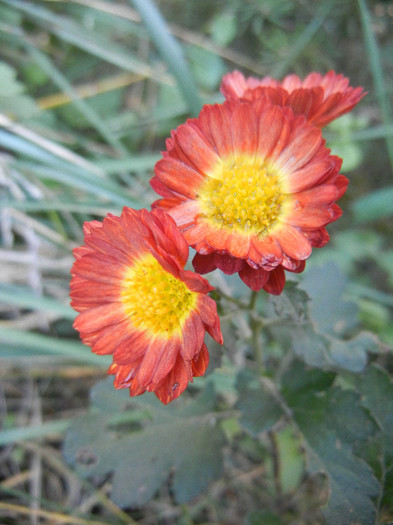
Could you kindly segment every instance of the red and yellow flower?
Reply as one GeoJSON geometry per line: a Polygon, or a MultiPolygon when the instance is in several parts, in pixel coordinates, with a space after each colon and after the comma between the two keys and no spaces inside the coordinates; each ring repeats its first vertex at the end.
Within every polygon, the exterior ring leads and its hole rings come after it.
{"type": "Polygon", "coordinates": [[[303,80],[293,74],[287,76],[280,82],[270,77],[259,79],[252,77],[245,78],[243,74],[237,71],[224,75],[220,89],[227,100],[239,99],[250,101],[260,98],[266,98],[276,104],[283,106],[290,106],[296,114],[303,114],[311,122],[318,127],[322,127],[342,115],[350,111],[366,94],[361,86],[354,88],[349,86],[349,79],[330,70],[325,76],[315,72],[311,73],[303,80]]]}
{"type": "Polygon", "coordinates": [[[114,360],[107,373],[115,375],[115,388],[129,388],[131,396],[142,394],[146,391],[153,391],[163,403],[168,403],[179,396],[194,377],[204,375],[210,358],[204,340],[205,332],[209,333],[217,342],[223,344],[215,302],[206,294],[213,289],[206,280],[193,272],[184,269],[188,256],[188,245],[171,217],[161,210],[147,211],[124,208],[120,218],[109,214],[102,222],[92,221],[84,225],[85,244],[73,250],[76,260],[72,268],[71,291],[71,304],[76,311],[80,312],[73,325],[80,333],[82,341],[98,354],[111,354],[114,360]]]}
{"type": "Polygon", "coordinates": [[[280,294],[285,282],[284,270],[301,272],[314,247],[322,247],[329,239],[325,226],[341,216],[341,211],[335,202],[344,194],[348,180],[338,173],[342,162],[326,148],[320,130],[300,115],[295,115],[291,108],[270,104],[264,98],[247,103],[238,99],[204,107],[198,118],[189,120],[172,132],[162,159],[156,165],[151,185],[162,198],[152,205],[164,209],[173,217],[189,244],[198,252],[193,262],[196,270],[202,274],[217,268],[227,273],[237,273],[252,290],[264,289],[271,293],[280,294]]]}

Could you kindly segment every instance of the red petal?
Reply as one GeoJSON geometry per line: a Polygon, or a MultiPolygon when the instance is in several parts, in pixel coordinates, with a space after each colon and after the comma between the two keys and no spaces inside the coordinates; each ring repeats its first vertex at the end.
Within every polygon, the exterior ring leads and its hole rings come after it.
{"type": "Polygon", "coordinates": [[[206,330],[213,339],[219,344],[223,344],[223,338],[220,327],[220,323],[219,318],[217,313],[217,309],[216,302],[208,296],[204,295],[200,295],[198,299],[198,312],[204,325],[206,330]]]}
{"type": "Polygon", "coordinates": [[[221,105],[217,104],[212,106],[205,106],[202,110],[199,117],[201,130],[207,129],[214,143],[215,149],[219,157],[223,158],[227,157],[233,153],[233,148],[231,134],[231,114],[226,103],[221,105]]]}
{"type": "Polygon", "coordinates": [[[206,235],[206,240],[209,245],[216,250],[219,251],[225,250],[227,246],[228,240],[232,233],[232,231],[228,229],[213,229],[208,231],[206,235]]]}
{"type": "Polygon", "coordinates": [[[285,253],[290,257],[300,260],[306,259],[310,256],[312,249],[304,234],[294,227],[282,223],[279,228],[277,228],[274,235],[280,244],[283,251],[285,253]]]}
{"type": "Polygon", "coordinates": [[[290,131],[290,128],[287,120],[281,108],[277,106],[272,106],[262,112],[259,118],[258,144],[257,151],[262,158],[276,157],[286,145],[290,131]]]}
{"type": "Polygon", "coordinates": [[[221,159],[214,150],[212,145],[208,143],[200,131],[195,127],[187,123],[178,127],[176,134],[176,140],[179,146],[189,160],[190,164],[203,174],[208,173],[221,163],[221,159]]]}
{"type": "Polygon", "coordinates": [[[170,372],[157,387],[154,387],[154,391],[157,397],[165,404],[167,404],[177,398],[186,388],[191,378],[192,381],[192,373],[191,364],[187,365],[179,354],[175,364],[175,365],[170,372]]]}
{"type": "Polygon", "coordinates": [[[215,263],[215,254],[213,253],[207,255],[203,255],[198,253],[197,252],[193,259],[192,263],[194,268],[197,273],[201,274],[205,274],[214,271],[217,267],[215,263]]]}
{"type": "Polygon", "coordinates": [[[279,266],[273,270],[269,274],[269,278],[267,282],[263,288],[267,292],[273,295],[280,295],[282,292],[285,285],[285,274],[284,270],[282,266],[279,266]]]}
{"type": "Polygon", "coordinates": [[[200,207],[198,201],[189,200],[184,201],[186,202],[180,203],[167,211],[174,220],[179,228],[183,230],[187,228],[195,223],[196,219],[200,212],[200,207]]]}
{"type": "Polygon", "coordinates": [[[306,208],[293,210],[290,214],[282,219],[283,222],[290,224],[296,227],[308,229],[318,229],[332,222],[332,214],[329,208],[324,207],[322,208],[306,208]]]}
{"type": "Polygon", "coordinates": [[[250,246],[250,237],[246,235],[233,231],[228,238],[227,245],[227,251],[232,255],[237,258],[246,258],[248,254],[250,246]]]}
{"type": "Polygon", "coordinates": [[[258,291],[262,289],[265,285],[269,278],[269,274],[271,273],[261,268],[256,270],[252,268],[248,265],[245,265],[239,272],[239,276],[247,286],[251,288],[254,291],[258,291]]]}
{"type": "Polygon", "coordinates": [[[321,158],[317,160],[314,159],[305,166],[295,171],[293,171],[287,174],[286,179],[289,184],[289,190],[293,193],[297,193],[306,190],[315,185],[325,177],[330,171],[335,164],[331,157],[328,156],[328,151],[326,150],[321,158]]]}
{"type": "Polygon", "coordinates": [[[215,289],[210,285],[208,281],[200,276],[191,271],[186,270],[186,271],[181,272],[180,277],[181,279],[191,291],[203,294],[205,294],[215,289]]]}
{"type": "Polygon", "coordinates": [[[130,364],[144,356],[151,342],[151,335],[147,332],[136,329],[131,325],[129,329],[129,333],[128,337],[118,342],[113,357],[114,362],[120,365],[130,364]]]}
{"type": "Polygon", "coordinates": [[[75,329],[86,334],[94,332],[106,326],[110,326],[115,324],[120,323],[124,320],[125,316],[123,305],[116,303],[112,303],[95,307],[79,314],[76,318],[73,325],[75,329]]]}
{"type": "Polygon", "coordinates": [[[331,184],[322,184],[313,188],[293,195],[295,209],[302,208],[312,208],[331,204],[337,200],[339,196],[339,189],[335,185],[331,184]]]}
{"type": "Polygon", "coordinates": [[[192,360],[192,372],[194,377],[199,377],[204,375],[208,366],[209,362],[209,355],[208,350],[205,344],[203,344],[201,350],[197,356],[192,360]]]}
{"type": "Polygon", "coordinates": [[[203,184],[206,177],[191,167],[176,159],[170,158],[164,158],[155,164],[155,174],[163,184],[171,190],[188,198],[195,198],[199,187],[203,184]]]}
{"type": "Polygon", "coordinates": [[[236,106],[232,116],[231,123],[232,140],[234,147],[234,157],[241,159],[242,155],[247,154],[256,155],[258,126],[255,115],[255,111],[251,105],[244,103],[236,106]]]}
{"type": "Polygon", "coordinates": [[[192,313],[185,322],[182,328],[182,343],[180,352],[185,361],[190,361],[199,351],[202,345],[204,339],[205,331],[200,316],[194,313],[192,313]]]}
{"type": "Polygon", "coordinates": [[[246,264],[243,260],[235,258],[230,255],[225,253],[223,254],[215,253],[215,261],[216,267],[220,269],[224,273],[228,275],[232,275],[232,274],[237,272],[246,264]]]}
{"type": "Polygon", "coordinates": [[[153,383],[157,384],[170,372],[174,365],[180,349],[180,341],[175,337],[167,341],[157,337],[150,340],[149,345],[145,353],[142,361],[137,371],[136,378],[139,384],[142,386],[150,389],[153,383]]]}
{"type": "Polygon", "coordinates": [[[307,164],[315,155],[323,145],[323,140],[320,130],[309,124],[305,121],[303,116],[298,116],[294,122],[294,129],[285,149],[281,153],[275,162],[275,166],[279,169],[283,169],[288,173],[299,169],[307,164]]]}
{"type": "Polygon", "coordinates": [[[273,236],[267,236],[261,239],[255,236],[251,240],[251,245],[249,253],[249,258],[260,266],[264,266],[267,270],[278,265],[281,261],[283,255],[282,250],[277,241],[273,236]]]}
{"type": "Polygon", "coordinates": [[[311,246],[320,248],[321,247],[325,246],[330,239],[330,237],[326,230],[326,228],[321,228],[321,229],[314,231],[309,232],[305,232],[305,235],[309,241],[311,245],[311,246]]]}

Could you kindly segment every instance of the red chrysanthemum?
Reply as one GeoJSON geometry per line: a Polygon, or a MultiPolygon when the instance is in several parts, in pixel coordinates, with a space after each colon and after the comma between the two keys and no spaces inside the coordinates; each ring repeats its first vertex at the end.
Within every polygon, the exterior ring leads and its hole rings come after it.
{"type": "Polygon", "coordinates": [[[71,291],[71,304],[76,311],[80,312],[73,325],[80,333],[83,342],[91,347],[93,352],[100,354],[111,354],[114,360],[107,373],[115,375],[115,388],[129,388],[131,396],[142,394],[146,391],[153,391],[163,403],[168,403],[179,396],[194,377],[204,375],[210,358],[204,340],[206,330],[217,342],[223,343],[215,302],[206,294],[213,289],[205,279],[191,271],[183,270],[188,257],[188,245],[171,217],[161,210],[147,211],[124,208],[120,218],[109,214],[102,222],[92,221],[84,224],[85,244],[73,250],[76,260],[72,268],[71,291]]]}
{"type": "Polygon", "coordinates": [[[281,293],[285,280],[284,270],[299,272],[304,269],[304,261],[310,256],[312,247],[322,247],[329,239],[325,226],[334,221],[342,214],[335,201],[345,193],[348,180],[339,173],[341,159],[332,155],[324,145],[320,130],[311,124],[302,116],[295,116],[291,108],[269,105],[265,101],[243,102],[238,100],[204,107],[199,117],[188,121],[173,131],[163,158],[156,165],[151,187],[164,198],[155,202],[153,206],[164,208],[175,220],[188,242],[198,253],[194,260],[194,268],[202,274],[219,267],[226,273],[238,272],[243,281],[254,290],[264,289],[273,294],[281,293]]]}
{"type": "Polygon", "coordinates": [[[227,100],[240,99],[250,101],[265,97],[274,103],[282,106],[289,105],[296,114],[303,114],[311,122],[318,127],[322,127],[338,117],[350,111],[366,94],[361,87],[353,88],[349,86],[349,79],[330,70],[325,76],[315,72],[308,75],[303,81],[297,75],[288,75],[281,82],[269,77],[259,79],[252,77],[246,78],[238,70],[224,76],[221,85],[221,91],[227,100]]]}

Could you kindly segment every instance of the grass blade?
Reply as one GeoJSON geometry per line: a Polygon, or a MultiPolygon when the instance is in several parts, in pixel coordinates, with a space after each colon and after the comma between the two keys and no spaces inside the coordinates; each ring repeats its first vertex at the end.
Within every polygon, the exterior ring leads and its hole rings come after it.
{"type": "Polygon", "coordinates": [[[69,306],[49,297],[45,297],[34,294],[30,288],[10,284],[0,283],[0,301],[6,303],[16,305],[25,308],[30,308],[36,310],[49,312],[58,314],[62,318],[72,320],[76,317],[76,312],[69,306]]]}
{"type": "Polygon", "coordinates": [[[188,105],[191,114],[198,115],[202,105],[198,95],[196,87],[180,47],[169,31],[166,22],[154,4],[151,0],[132,0],[132,2],[140,14],[150,36],[156,47],[176,79],[179,87],[188,105]]]}
{"type": "Polygon", "coordinates": [[[126,156],[128,152],[124,146],[109,129],[107,124],[101,118],[95,110],[81,98],[67,79],[53,64],[46,55],[42,53],[37,49],[26,42],[25,47],[32,58],[50,77],[55,84],[72,99],[74,105],[86,119],[97,131],[112,148],[119,153],[126,156]]]}
{"type": "Polygon", "coordinates": [[[36,425],[18,428],[7,429],[0,431],[0,447],[11,443],[45,437],[51,434],[55,434],[64,433],[74,420],[71,418],[62,420],[46,422],[36,425]]]}
{"type": "Polygon", "coordinates": [[[86,27],[80,25],[63,16],[59,16],[41,6],[20,0],[1,0],[6,4],[23,12],[47,30],[55,34],[61,39],[101,59],[117,66],[127,71],[130,71],[155,80],[160,83],[173,84],[172,79],[166,75],[157,73],[148,65],[137,60],[126,50],[105,39],[103,35],[97,35],[87,30],[86,27]]]}
{"type": "Polygon", "coordinates": [[[388,130],[391,125],[392,120],[390,103],[385,85],[383,70],[382,64],[377,42],[373,33],[371,20],[367,5],[365,0],[358,0],[361,21],[364,34],[365,45],[368,53],[370,65],[381,115],[386,131],[385,138],[390,164],[393,170],[393,140],[388,130]]]}
{"type": "Polygon", "coordinates": [[[322,6],[311,21],[293,44],[291,50],[286,58],[278,63],[278,64],[273,70],[271,74],[274,78],[279,78],[283,76],[294,62],[298,56],[309,43],[325,20],[330,11],[335,7],[335,1],[322,3],[322,6]]]}
{"type": "MultiPolygon", "coordinates": [[[[14,329],[0,325],[0,341],[3,343],[0,349],[0,359],[13,359],[13,354],[6,347],[7,344],[21,348],[24,352],[23,357],[29,357],[34,358],[40,355],[50,355],[60,357],[67,360],[76,362],[105,368],[110,364],[110,360],[105,356],[97,356],[91,352],[88,347],[79,342],[65,339],[61,339],[47,335],[37,333],[21,331],[20,329],[14,329]]],[[[15,358],[22,357],[21,353],[15,358]]]]}

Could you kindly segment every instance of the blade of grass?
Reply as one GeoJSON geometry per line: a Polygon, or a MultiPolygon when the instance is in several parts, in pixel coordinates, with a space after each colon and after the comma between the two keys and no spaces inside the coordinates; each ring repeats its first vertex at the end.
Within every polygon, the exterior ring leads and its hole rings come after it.
{"type": "Polygon", "coordinates": [[[39,425],[17,428],[13,428],[0,431],[0,446],[21,441],[36,439],[45,437],[52,434],[63,434],[73,422],[73,418],[64,419],[64,420],[45,422],[39,425]]]}
{"type": "Polygon", "coordinates": [[[109,213],[120,215],[121,211],[121,206],[117,207],[113,205],[109,208],[108,205],[99,206],[96,202],[90,201],[85,201],[75,202],[75,200],[63,199],[61,201],[57,200],[39,200],[35,201],[29,200],[23,201],[11,200],[7,200],[2,203],[2,208],[11,208],[27,212],[40,212],[54,210],[61,212],[71,212],[89,215],[105,216],[109,213]]]}
{"type": "Polygon", "coordinates": [[[279,78],[285,74],[298,56],[311,41],[313,37],[321,26],[330,12],[335,6],[335,1],[321,3],[321,7],[317,12],[314,17],[301,33],[299,37],[294,42],[288,55],[284,60],[280,61],[276,67],[272,70],[271,77],[279,78]]]}
{"type": "Polygon", "coordinates": [[[4,283],[0,283],[0,302],[17,305],[26,308],[30,308],[35,310],[46,311],[58,314],[62,318],[72,320],[76,317],[76,312],[69,306],[49,297],[39,296],[33,293],[31,289],[26,287],[8,284],[4,283]]]}
{"type": "MultiPolygon", "coordinates": [[[[0,446],[12,443],[46,437],[51,434],[64,433],[74,422],[74,418],[70,418],[60,420],[41,423],[40,425],[33,425],[25,427],[6,429],[0,431],[0,446]]],[[[148,411],[144,409],[138,410],[134,409],[112,414],[107,423],[110,426],[114,426],[126,423],[138,423],[144,420],[148,415],[148,411]]]]}
{"type": "MultiPolygon", "coordinates": [[[[169,30],[175,37],[187,43],[206,50],[223,58],[236,65],[249,70],[261,76],[266,75],[266,69],[259,62],[248,55],[236,50],[220,46],[214,42],[204,34],[197,31],[191,31],[189,27],[185,28],[173,23],[168,23],[169,30]]],[[[107,13],[119,19],[125,19],[134,22],[141,23],[141,18],[137,12],[133,9],[124,5],[119,5],[103,0],[56,0],[63,3],[71,1],[89,8],[107,13]]]]}
{"type": "Polygon", "coordinates": [[[363,130],[352,133],[349,138],[349,141],[363,141],[374,140],[389,137],[387,136],[393,137],[393,125],[384,125],[380,126],[377,126],[363,130]]]}
{"type": "Polygon", "coordinates": [[[57,159],[72,165],[76,166],[101,177],[104,175],[102,171],[93,164],[87,161],[83,158],[68,149],[41,136],[27,128],[16,123],[9,119],[4,115],[0,115],[0,126],[6,131],[25,140],[25,146],[29,151],[33,151],[32,145],[37,146],[41,152],[41,155],[47,160],[56,158],[57,159]]]}
{"type": "Polygon", "coordinates": [[[373,288],[369,287],[359,284],[354,283],[350,283],[346,291],[350,295],[352,295],[357,298],[364,297],[372,300],[378,303],[388,306],[393,307],[393,295],[382,292],[373,288]]]}
{"type": "Polygon", "coordinates": [[[170,33],[168,28],[166,22],[152,0],[130,0],[138,11],[155,46],[167,64],[169,69],[176,78],[179,88],[182,93],[184,98],[188,105],[191,114],[197,116],[202,106],[196,87],[182,52],[181,48],[175,39],[170,33]]]}
{"type": "MultiPolygon", "coordinates": [[[[88,173],[82,173],[76,170],[72,171],[62,168],[60,171],[58,168],[32,163],[25,161],[14,160],[9,164],[20,170],[27,170],[40,179],[46,179],[55,180],[63,184],[76,188],[84,189],[93,195],[97,195],[118,205],[125,206],[132,206],[130,205],[141,206],[137,202],[133,202],[132,197],[127,197],[123,188],[112,181],[96,178],[91,178],[88,173]]],[[[0,133],[0,144],[2,138],[0,133]]],[[[12,146],[7,146],[12,150],[12,146]]]]}
{"type": "Polygon", "coordinates": [[[42,6],[25,2],[21,0],[1,0],[6,4],[12,8],[20,10],[33,19],[46,30],[56,35],[61,39],[85,51],[125,70],[140,74],[147,78],[151,78],[160,83],[173,84],[172,79],[167,75],[157,72],[148,65],[135,59],[130,52],[104,38],[102,34],[97,35],[90,31],[84,26],[78,24],[66,17],[57,15],[42,6]]]}
{"type": "MultiPolygon", "coordinates": [[[[109,366],[111,360],[105,356],[97,356],[91,352],[88,347],[79,342],[31,332],[27,332],[7,327],[6,328],[3,323],[0,327],[0,341],[3,343],[0,349],[0,358],[12,359],[12,354],[10,355],[4,347],[7,343],[21,348],[25,351],[23,357],[29,357],[33,358],[39,355],[46,355],[59,356],[64,359],[77,362],[83,364],[94,365],[100,368],[105,368],[109,366]]],[[[19,353],[18,357],[22,357],[19,353]]]]}
{"type": "Polygon", "coordinates": [[[143,155],[121,159],[104,159],[97,161],[97,165],[107,174],[114,174],[118,173],[122,171],[141,172],[152,169],[156,163],[162,156],[158,153],[153,153],[153,152],[149,155],[143,155]]]}
{"type": "Polygon", "coordinates": [[[81,98],[67,79],[54,65],[47,56],[42,53],[36,48],[25,41],[25,46],[28,53],[32,58],[49,76],[54,83],[72,99],[74,105],[86,119],[115,151],[122,155],[126,156],[128,152],[124,145],[110,131],[108,126],[94,109],[81,98]]]}
{"type": "Polygon", "coordinates": [[[385,127],[385,139],[391,168],[393,169],[393,137],[388,133],[388,129],[391,125],[392,121],[392,117],[390,103],[385,85],[382,62],[376,39],[372,29],[372,24],[366,1],[364,0],[358,0],[361,22],[363,30],[366,49],[368,54],[373,79],[382,120],[385,127]]]}

